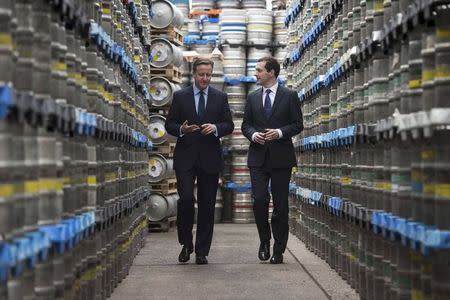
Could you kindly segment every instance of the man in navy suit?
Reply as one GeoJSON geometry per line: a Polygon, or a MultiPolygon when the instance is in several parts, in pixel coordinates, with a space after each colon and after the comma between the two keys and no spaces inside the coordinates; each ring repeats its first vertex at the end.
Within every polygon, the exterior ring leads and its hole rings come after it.
{"type": "Polygon", "coordinates": [[[261,88],[248,95],[241,129],[243,133],[251,142],[248,154],[248,166],[250,170],[255,219],[260,240],[260,245],[258,253],[259,260],[268,260],[270,256],[271,227],[268,221],[268,207],[270,199],[268,188],[270,182],[274,208],[271,221],[274,240],[273,253],[270,263],[275,264],[283,263],[283,254],[287,244],[289,228],[288,221],[288,203],[289,185],[292,167],[296,166],[296,159],[293,144],[291,138],[301,132],[303,128],[303,122],[300,102],[297,93],[277,84],[277,78],[281,67],[274,57],[265,57],[258,60],[256,67],[256,77],[261,88]]]}
{"type": "Polygon", "coordinates": [[[216,195],[218,187],[219,172],[223,169],[223,162],[222,151],[219,138],[232,133],[234,126],[226,94],[209,86],[213,70],[213,61],[201,58],[194,61],[193,66],[193,72],[194,84],[174,93],[172,104],[164,126],[171,135],[178,137],[174,153],[174,168],[176,173],[178,194],[180,198],[178,202],[177,217],[178,241],[183,246],[179,258],[179,263],[185,263],[190,259],[190,255],[194,250],[192,230],[194,219],[194,197],[193,192],[195,179],[197,179],[197,198],[198,206],[197,229],[195,245],[196,264],[208,264],[207,257],[210,249],[213,233],[216,195]]]}

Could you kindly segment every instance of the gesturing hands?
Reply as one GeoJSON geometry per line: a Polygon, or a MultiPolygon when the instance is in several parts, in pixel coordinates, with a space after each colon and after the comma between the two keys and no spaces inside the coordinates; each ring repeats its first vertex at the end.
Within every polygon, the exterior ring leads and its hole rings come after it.
{"type": "Polygon", "coordinates": [[[200,127],[199,126],[195,124],[191,125],[188,125],[188,121],[187,120],[182,124],[181,129],[182,133],[184,134],[194,132],[200,129],[200,127]]]}
{"type": "Polygon", "coordinates": [[[201,126],[202,131],[201,132],[202,135],[207,135],[212,133],[215,132],[216,128],[213,124],[207,123],[203,124],[201,126]]]}
{"type": "Polygon", "coordinates": [[[214,124],[206,123],[199,126],[195,124],[191,125],[188,125],[188,121],[187,120],[182,124],[181,129],[182,133],[185,134],[194,132],[200,130],[202,135],[207,135],[215,132],[216,128],[214,124]]]}
{"type": "Polygon", "coordinates": [[[270,141],[278,139],[280,138],[278,131],[275,129],[265,129],[264,132],[259,132],[255,133],[254,137],[254,141],[259,144],[264,145],[266,141],[270,141]]]}

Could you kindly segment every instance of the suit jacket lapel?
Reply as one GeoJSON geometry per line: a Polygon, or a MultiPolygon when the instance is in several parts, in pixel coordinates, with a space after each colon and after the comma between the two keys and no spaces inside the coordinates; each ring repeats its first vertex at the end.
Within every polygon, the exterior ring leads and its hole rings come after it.
{"type": "Polygon", "coordinates": [[[211,108],[213,104],[212,99],[214,98],[215,94],[214,90],[210,87],[209,86],[205,110],[205,117],[209,115],[208,113],[211,108]]]}
{"type": "Polygon", "coordinates": [[[279,85],[275,96],[274,102],[269,119],[272,117],[276,110],[279,106],[281,101],[282,101],[284,95],[284,91],[283,87],[279,85]]]}
{"type": "Polygon", "coordinates": [[[191,87],[188,89],[186,102],[189,108],[189,110],[194,119],[198,120],[198,117],[195,106],[195,101],[193,89],[193,86],[189,86],[191,87]]]}
{"type": "Polygon", "coordinates": [[[265,117],[266,117],[264,110],[262,99],[262,93],[263,89],[262,87],[255,93],[256,101],[256,106],[258,111],[265,117]]]}

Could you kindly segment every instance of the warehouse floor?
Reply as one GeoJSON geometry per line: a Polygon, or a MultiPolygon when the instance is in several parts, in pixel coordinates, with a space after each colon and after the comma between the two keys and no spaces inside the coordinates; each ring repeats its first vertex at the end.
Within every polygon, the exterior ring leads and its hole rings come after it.
{"type": "Polygon", "coordinates": [[[129,275],[115,290],[111,299],[117,300],[150,299],[311,299],[359,299],[358,295],[327,264],[305,248],[304,244],[299,241],[295,236],[290,235],[287,249],[284,256],[285,263],[281,265],[272,265],[258,260],[257,251],[259,244],[255,225],[223,224],[216,224],[212,246],[208,259],[209,265],[195,265],[195,254],[191,256],[190,264],[182,265],[178,264],[178,255],[181,248],[178,243],[176,231],[165,233],[150,233],[147,238],[147,243],[135,259],[129,275]]]}

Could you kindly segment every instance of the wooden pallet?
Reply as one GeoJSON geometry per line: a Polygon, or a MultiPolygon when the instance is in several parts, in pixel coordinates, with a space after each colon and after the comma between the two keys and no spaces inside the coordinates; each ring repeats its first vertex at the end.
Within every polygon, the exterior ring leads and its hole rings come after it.
{"type": "Polygon", "coordinates": [[[178,46],[182,46],[183,44],[183,35],[181,31],[177,28],[172,26],[172,25],[162,29],[160,29],[152,27],[151,30],[151,39],[158,38],[164,38],[168,40],[174,44],[178,46]]]}
{"type": "Polygon", "coordinates": [[[171,142],[160,145],[154,145],[151,152],[152,153],[160,154],[166,157],[173,157],[173,153],[175,148],[176,143],[171,142]]]}
{"type": "Polygon", "coordinates": [[[170,230],[174,230],[176,226],[176,220],[177,220],[176,216],[174,216],[164,219],[165,220],[154,222],[156,221],[149,221],[148,224],[148,228],[150,232],[169,232],[170,230]]]}
{"type": "Polygon", "coordinates": [[[181,85],[182,79],[182,72],[177,67],[173,66],[169,66],[165,68],[159,68],[151,67],[150,72],[150,76],[159,76],[164,77],[169,80],[176,83],[180,83],[181,85]]]}
{"type": "Polygon", "coordinates": [[[222,10],[220,9],[192,9],[189,14],[189,18],[193,18],[195,16],[200,16],[204,15],[211,16],[219,16],[222,10]]]}
{"type": "Polygon", "coordinates": [[[177,182],[175,178],[169,178],[157,183],[151,183],[151,188],[152,192],[158,192],[163,194],[166,195],[172,194],[177,192],[177,182]]]}

